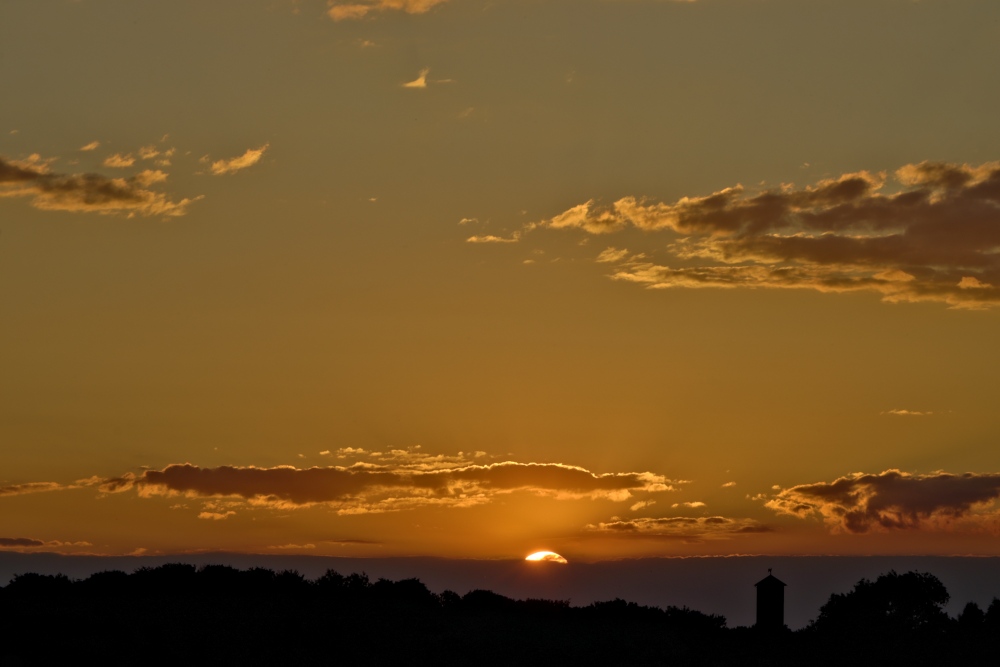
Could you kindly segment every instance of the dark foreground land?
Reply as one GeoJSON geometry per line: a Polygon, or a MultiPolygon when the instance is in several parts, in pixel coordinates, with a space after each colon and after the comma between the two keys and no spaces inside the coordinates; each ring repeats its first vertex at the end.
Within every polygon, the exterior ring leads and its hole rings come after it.
{"type": "Polygon", "coordinates": [[[937,579],[928,574],[891,572],[873,581],[861,580],[850,593],[832,596],[809,627],[793,632],[786,629],[728,628],[723,617],[675,607],[663,609],[616,600],[577,607],[554,600],[514,600],[482,589],[461,596],[449,591],[436,595],[417,579],[371,581],[364,575],[343,576],[333,571],[311,582],[295,572],[174,564],[133,572],[108,571],[75,582],[61,575],[22,574],[0,591],[0,666],[69,664],[130,665],[769,665],[991,665],[1000,664],[1000,601],[995,600],[985,612],[971,602],[955,620],[941,610],[949,595],[937,579]]]}

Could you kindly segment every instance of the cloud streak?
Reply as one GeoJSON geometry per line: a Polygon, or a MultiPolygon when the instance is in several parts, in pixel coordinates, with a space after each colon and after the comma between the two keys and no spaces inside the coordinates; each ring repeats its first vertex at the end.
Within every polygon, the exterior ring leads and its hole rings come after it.
{"type": "Polygon", "coordinates": [[[804,518],[819,517],[835,531],[855,534],[878,530],[915,529],[948,529],[961,519],[987,524],[996,522],[996,513],[992,509],[993,502],[1000,496],[1000,473],[991,473],[958,475],[941,472],[924,475],[889,470],[878,474],[855,473],[833,481],[799,485],[781,490],[764,505],[777,513],[804,518]]]}
{"type": "Polygon", "coordinates": [[[132,166],[135,164],[136,160],[134,156],[130,154],[115,153],[109,156],[102,162],[105,167],[116,168],[127,168],[132,166]]]}
{"type": "Polygon", "coordinates": [[[448,0],[365,0],[361,2],[338,2],[331,0],[328,5],[327,15],[335,21],[352,20],[362,19],[373,13],[379,13],[387,11],[399,11],[409,14],[424,14],[434,7],[448,0]]]}
{"type": "Polygon", "coordinates": [[[419,89],[423,89],[427,88],[427,80],[426,78],[429,73],[429,68],[424,68],[420,70],[417,79],[401,84],[404,88],[419,89]]]}
{"type": "Polygon", "coordinates": [[[34,493],[54,491],[62,490],[67,487],[55,482],[32,482],[28,483],[18,484],[0,487],[0,497],[22,495],[34,493]]]}
{"type": "Polygon", "coordinates": [[[771,528],[762,525],[752,519],[713,516],[709,517],[681,517],[639,518],[627,520],[616,520],[588,525],[586,529],[624,538],[698,539],[703,538],[725,538],[740,534],[770,532],[771,528]]]}
{"type": "Polygon", "coordinates": [[[520,232],[515,232],[509,237],[502,237],[494,235],[477,235],[471,236],[466,239],[466,242],[478,244],[500,244],[517,243],[520,238],[520,232]]]}
{"type": "Polygon", "coordinates": [[[29,197],[32,207],[43,210],[107,214],[176,217],[186,214],[188,206],[201,197],[173,201],[165,194],[149,189],[149,185],[165,180],[166,176],[163,172],[144,171],[139,175],[127,178],[110,178],[97,174],[53,174],[46,164],[20,162],[0,157],[0,197],[29,197]]]}
{"type": "Polygon", "coordinates": [[[269,144],[265,144],[258,149],[248,149],[245,153],[240,156],[228,159],[223,159],[212,162],[210,167],[212,175],[221,175],[234,173],[250,167],[258,163],[269,146],[269,144]]]}
{"type": "Polygon", "coordinates": [[[801,188],[788,186],[751,193],[739,184],[705,196],[684,197],[670,204],[625,197],[606,207],[589,200],[542,221],[529,224],[524,230],[578,230],[593,235],[611,235],[630,228],[670,238],[656,238],[655,247],[666,246],[671,263],[663,264],[610,247],[595,259],[613,267],[611,278],[652,288],[805,289],[826,292],[878,292],[886,302],[935,301],[962,308],[984,308],[1000,305],[1000,162],[973,165],[933,162],[904,165],[892,175],[859,171],[801,188]]]}
{"type": "Polygon", "coordinates": [[[89,542],[83,541],[71,542],[67,542],[56,540],[44,541],[25,537],[13,538],[0,537],[0,549],[36,549],[44,547],[46,548],[89,547],[94,546],[89,542]]]}

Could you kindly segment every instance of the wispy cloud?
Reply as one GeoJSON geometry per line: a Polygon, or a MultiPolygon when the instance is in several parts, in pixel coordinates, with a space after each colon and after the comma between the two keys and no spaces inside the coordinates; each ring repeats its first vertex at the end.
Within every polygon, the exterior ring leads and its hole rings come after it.
{"type": "Polygon", "coordinates": [[[639,518],[627,520],[616,520],[588,525],[587,529],[626,538],[658,538],[673,539],[724,538],[740,534],[769,532],[773,530],[752,519],[713,516],[711,517],[681,517],[639,518]]]}
{"type": "Polygon", "coordinates": [[[434,7],[448,0],[364,0],[360,2],[342,2],[334,0],[329,0],[327,13],[329,17],[335,21],[362,19],[372,13],[378,13],[386,11],[400,11],[410,14],[420,14],[425,13],[434,7]]]}
{"type": "Polygon", "coordinates": [[[837,532],[864,533],[873,530],[912,529],[944,529],[961,520],[993,524],[998,519],[992,505],[1000,495],[1000,474],[994,473],[956,475],[942,472],[930,474],[910,474],[894,469],[877,474],[856,473],[828,482],[799,485],[780,490],[764,505],[776,512],[801,518],[820,517],[837,532]]]}
{"type": "Polygon", "coordinates": [[[83,146],[78,150],[82,151],[87,152],[95,150],[101,146],[100,142],[95,140],[83,146]]]}
{"type": "Polygon", "coordinates": [[[903,409],[890,409],[879,414],[885,415],[900,416],[928,416],[935,413],[928,411],[918,411],[903,409]]]}
{"type": "Polygon", "coordinates": [[[44,492],[57,491],[72,487],[53,482],[32,482],[30,483],[17,484],[0,487],[0,497],[21,495],[44,492]]]}
{"type": "Polygon", "coordinates": [[[983,308],[1000,305],[1000,162],[973,165],[933,162],[904,165],[889,178],[886,174],[860,171],[799,188],[790,185],[751,193],[739,184],[705,196],[684,197],[670,204],[626,197],[604,207],[591,200],[524,227],[523,232],[539,230],[578,230],[593,235],[608,235],[634,228],[657,236],[648,253],[664,246],[673,267],[610,247],[599,255],[597,261],[615,265],[611,278],[652,288],[806,289],[824,292],[871,291],[889,302],[935,301],[962,308],[983,308]]]}
{"type": "Polygon", "coordinates": [[[172,201],[165,194],[148,189],[149,185],[165,180],[166,176],[163,172],[146,171],[129,178],[111,178],[96,174],[53,174],[48,166],[15,161],[0,157],[0,197],[28,197],[36,209],[113,214],[174,217],[184,215],[189,205],[201,197],[172,201]]]}
{"type": "Polygon", "coordinates": [[[150,145],[142,147],[138,150],[139,159],[146,160],[152,159],[160,155],[161,151],[154,145],[150,145]]]}
{"type": "Polygon", "coordinates": [[[478,243],[482,244],[487,243],[517,243],[520,239],[520,232],[514,232],[510,237],[504,237],[493,235],[477,235],[471,236],[466,239],[466,242],[471,243],[478,243]]]}
{"type": "Polygon", "coordinates": [[[628,249],[618,249],[613,247],[609,247],[598,255],[595,261],[599,263],[614,263],[619,262],[627,258],[629,254],[628,249]]]}
{"type": "Polygon", "coordinates": [[[281,550],[297,551],[302,550],[311,550],[316,549],[316,545],[311,543],[301,545],[293,544],[276,545],[267,547],[268,549],[281,550]]]}
{"type": "Polygon", "coordinates": [[[258,149],[249,149],[242,155],[234,158],[217,160],[211,163],[211,171],[213,175],[219,175],[230,174],[250,167],[258,163],[269,146],[269,144],[265,144],[258,149]]]}
{"type": "Polygon", "coordinates": [[[402,84],[403,87],[414,89],[423,89],[427,87],[427,76],[429,73],[429,68],[425,68],[420,71],[418,77],[411,81],[402,84]]]}
{"type": "Polygon", "coordinates": [[[102,164],[106,167],[115,168],[127,168],[132,166],[135,164],[136,158],[131,154],[127,154],[115,153],[105,158],[102,164]]]}
{"type": "Polygon", "coordinates": [[[70,547],[89,547],[94,546],[89,542],[83,541],[69,542],[54,540],[45,541],[36,539],[23,537],[13,538],[0,537],[0,549],[54,549],[70,547]]]}

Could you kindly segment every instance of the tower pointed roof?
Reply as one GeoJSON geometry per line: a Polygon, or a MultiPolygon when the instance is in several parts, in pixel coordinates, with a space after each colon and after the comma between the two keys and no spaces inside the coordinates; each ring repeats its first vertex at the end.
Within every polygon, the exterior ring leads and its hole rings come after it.
{"type": "Polygon", "coordinates": [[[768,570],[768,576],[756,583],[754,587],[766,586],[764,587],[786,586],[786,584],[775,577],[771,574],[771,567],[768,570]]]}

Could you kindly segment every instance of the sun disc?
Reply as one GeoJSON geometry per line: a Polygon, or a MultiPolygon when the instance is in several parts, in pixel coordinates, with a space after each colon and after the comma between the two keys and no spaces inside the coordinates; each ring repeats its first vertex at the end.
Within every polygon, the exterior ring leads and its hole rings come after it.
{"type": "Polygon", "coordinates": [[[550,551],[540,551],[528,555],[525,559],[526,561],[539,562],[553,562],[565,564],[569,562],[562,556],[557,553],[550,551]]]}

